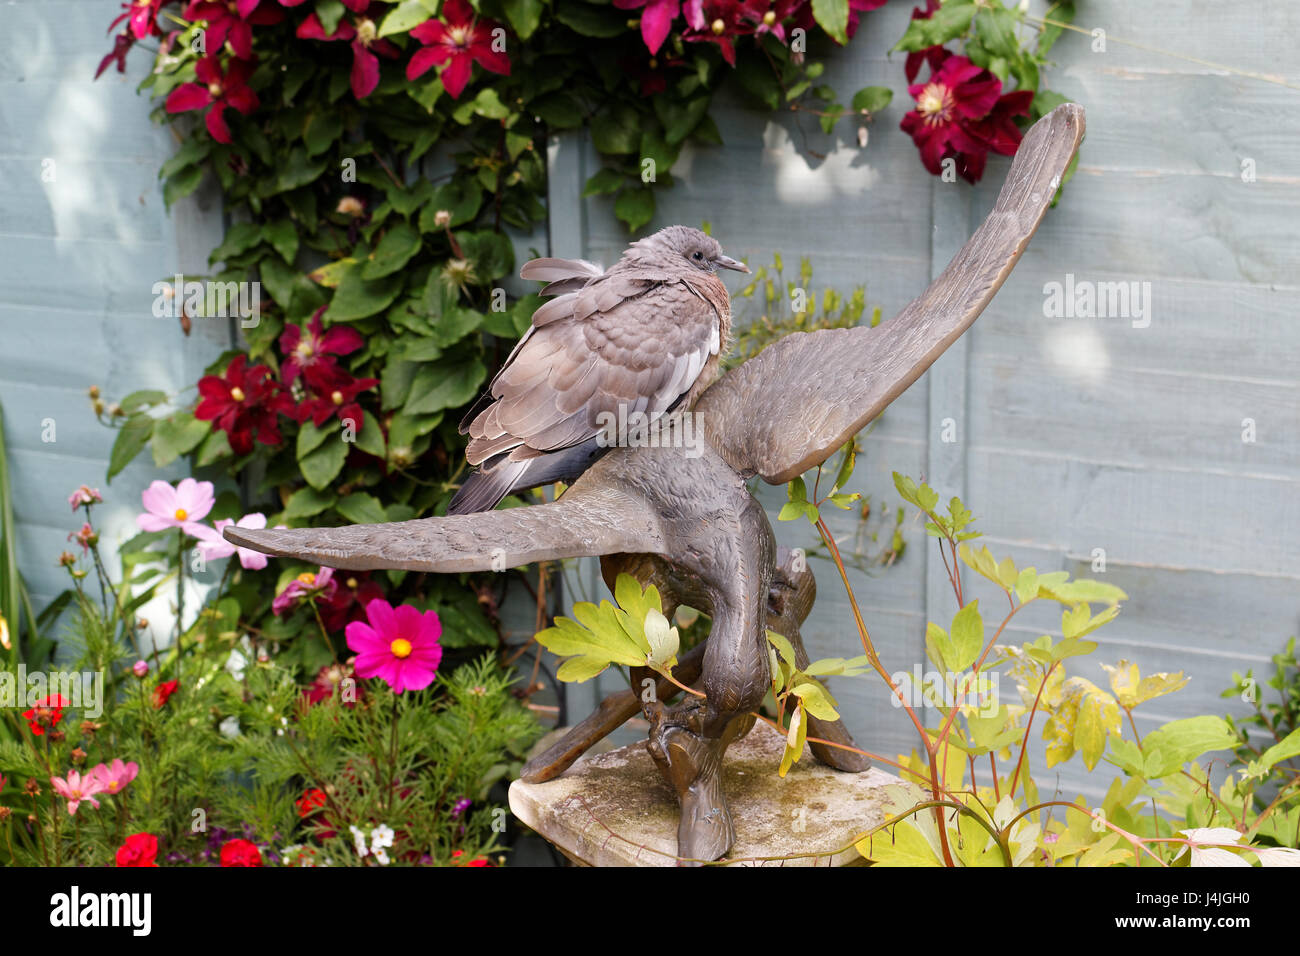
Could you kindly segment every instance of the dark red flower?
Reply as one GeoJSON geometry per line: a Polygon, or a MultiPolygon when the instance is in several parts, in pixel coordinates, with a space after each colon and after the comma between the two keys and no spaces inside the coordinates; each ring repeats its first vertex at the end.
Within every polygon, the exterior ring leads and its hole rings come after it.
{"type": "Polygon", "coordinates": [[[199,82],[181,84],[170,93],[164,105],[168,113],[184,112],[209,107],[206,117],[207,128],[216,141],[226,144],[231,142],[230,132],[224,118],[225,107],[232,107],[242,114],[247,115],[259,106],[258,96],[246,85],[255,65],[253,61],[245,59],[231,59],[224,74],[217,55],[207,55],[196,63],[196,72],[199,82]]]}
{"type": "Polygon", "coordinates": [[[334,592],[318,603],[324,626],[328,632],[343,630],[350,621],[365,619],[364,607],[372,600],[385,597],[385,593],[378,583],[371,579],[369,572],[348,571],[339,573],[334,579],[338,585],[334,592]]]}
{"type": "Polygon", "coordinates": [[[413,28],[409,34],[425,46],[413,55],[407,66],[407,80],[414,80],[434,66],[444,66],[440,76],[444,88],[453,99],[457,99],[470,80],[473,63],[500,75],[510,75],[510,61],[503,48],[498,49],[498,40],[505,35],[495,31],[503,29],[494,20],[477,18],[473,9],[465,0],[446,0],[442,8],[442,20],[431,19],[413,28]]]}
{"type": "Polygon", "coordinates": [[[736,60],[733,39],[738,36],[752,34],[755,28],[750,24],[746,6],[738,0],[687,0],[685,7],[686,20],[691,29],[683,34],[683,39],[690,42],[712,42],[718,45],[723,57],[730,65],[735,66],[736,60]]]}
{"type": "Polygon", "coordinates": [[[137,833],[127,837],[125,842],[116,852],[116,867],[157,867],[155,860],[158,849],[158,842],[156,837],[147,833],[137,833]]]}
{"type": "MultiPolygon", "coordinates": [[[[932,75],[950,54],[941,44],[921,50],[909,52],[905,62],[905,74],[909,84],[914,83],[922,64],[928,63],[932,75]]],[[[914,8],[911,16],[912,20],[932,18],[933,14],[940,6],[940,0],[927,0],[926,9],[914,8]]]]}
{"type": "Polygon", "coordinates": [[[345,325],[332,325],[328,331],[323,330],[322,316],[326,308],[322,306],[313,314],[306,327],[306,335],[302,327],[294,324],[287,324],[279,340],[279,345],[284,358],[281,368],[281,378],[286,383],[292,383],[298,376],[314,370],[322,366],[335,367],[334,356],[345,356],[359,349],[364,343],[364,339],[355,328],[345,325]]]}
{"type": "Polygon", "coordinates": [[[220,3],[213,0],[192,0],[183,13],[184,19],[191,22],[202,20],[208,23],[204,37],[206,47],[215,54],[228,40],[236,56],[248,60],[252,55],[252,26],[257,25],[268,25],[280,22],[285,16],[283,11],[266,0],[226,0],[220,3]]]}
{"type": "Polygon", "coordinates": [[[115,37],[113,50],[102,58],[95,74],[96,79],[106,70],[110,63],[116,62],[117,71],[123,74],[125,70],[125,61],[127,54],[136,41],[128,31],[124,31],[115,37]]]}
{"type": "Polygon", "coordinates": [[[261,444],[274,445],[281,441],[277,414],[293,415],[295,411],[292,399],[281,384],[270,377],[270,369],[263,365],[246,368],[247,357],[241,354],[234,358],[222,376],[208,375],[199,380],[198,389],[201,399],[194,413],[197,420],[214,421],[214,427],[227,433],[232,450],[239,456],[252,451],[254,434],[261,444]]]}
{"type": "Polygon", "coordinates": [[[220,853],[220,866],[225,867],[261,867],[263,863],[260,851],[256,845],[247,839],[235,839],[227,842],[222,846],[220,853]]]}
{"type": "Polygon", "coordinates": [[[380,65],[375,53],[391,59],[400,57],[400,50],[390,41],[377,37],[377,27],[373,20],[365,15],[368,10],[369,0],[350,0],[345,5],[357,15],[349,21],[341,20],[333,33],[326,33],[318,15],[313,11],[299,26],[295,34],[300,38],[327,41],[350,41],[353,54],[353,62],[350,79],[352,92],[357,99],[365,98],[377,87],[380,77],[380,65]]]}
{"type": "Polygon", "coordinates": [[[297,406],[295,416],[300,423],[310,419],[318,429],[336,413],[341,422],[351,422],[356,434],[361,431],[364,423],[363,411],[356,399],[359,394],[378,385],[380,380],[375,378],[355,378],[338,366],[328,367],[322,365],[310,372],[304,373],[304,378],[310,389],[310,396],[297,406]]]}
{"type": "MultiPolygon", "coordinates": [[[[988,149],[1003,152],[1010,138],[1005,127],[1013,111],[997,118],[986,128],[980,122],[990,116],[999,102],[1001,81],[963,56],[952,55],[943,60],[942,64],[926,83],[909,86],[909,91],[916,101],[917,108],[905,115],[900,125],[914,140],[920,151],[923,164],[932,174],[940,175],[944,159],[955,159],[957,171],[972,184],[982,176],[988,149]]],[[[1019,109],[1021,97],[1007,103],[1007,110],[1019,109]]]]}
{"type": "Polygon", "coordinates": [[[47,728],[52,728],[60,722],[64,715],[64,709],[70,706],[70,702],[60,694],[56,694],[40,698],[34,702],[34,707],[22,713],[23,718],[28,720],[31,733],[36,736],[41,736],[45,734],[47,728]]]}
{"type": "Polygon", "coordinates": [[[353,679],[351,699],[341,700],[342,706],[351,707],[364,696],[364,687],[355,681],[353,667],[349,664],[332,664],[322,667],[312,684],[303,691],[303,695],[309,704],[318,704],[333,697],[345,679],[353,679]]]}
{"type": "Polygon", "coordinates": [[[745,5],[745,17],[755,23],[754,34],[760,36],[769,32],[784,44],[786,41],[785,22],[793,17],[793,26],[809,29],[813,24],[810,0],[746,0],[745,5]]]}
{"type": "Polygon", "coordinates": [[[171,680],[159,684],[155,689],[153,695],[153,704],[156,709],[161,709],[177,691],[179,687],[179,680],[171,680]]]}
{"type": "Polygon", "coordinates": [[[128,24],[124,31],[128,33],[135,39],[143,39],[151,35],[158,36],[163,32],[157,27],[156,16],[160,7],[167,0],[130,0],[122,5],[124,12],[111,22],[109,29],[110,33],[121,21],[127,20],[128,24]]]}
{"type": "Polygon", "coordinates": [[[459,850],[454,850],[452,854],[453,865],[457,866],[472,867],[491,867],[494,865],[485,858],[479,857],[469,860],[462,860],[465,851],[459,850]]]}

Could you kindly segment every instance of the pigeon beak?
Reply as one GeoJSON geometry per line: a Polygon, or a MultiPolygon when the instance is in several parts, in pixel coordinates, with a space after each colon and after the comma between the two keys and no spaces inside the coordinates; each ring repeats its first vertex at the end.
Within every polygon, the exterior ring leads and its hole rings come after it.
{"type": "Polygon", "coordinates": [[[743,263],[724,255],[718,257],[715,261],[716,266],[744,273],[749,273],[750,269],[743,263]]]}

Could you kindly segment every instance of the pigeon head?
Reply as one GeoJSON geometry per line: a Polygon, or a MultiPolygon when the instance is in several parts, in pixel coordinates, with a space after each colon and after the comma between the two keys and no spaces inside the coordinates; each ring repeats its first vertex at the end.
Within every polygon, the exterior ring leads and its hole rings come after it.
{"type": "Polygon", "coordinates": [[[684,266],[714,273],[719,267],[747,273],[751,270],[746,265],[724,254],[721,245],[714,239],[698,229],[674,224],[630,245],[627,256],[658,265],[684,266]]]}

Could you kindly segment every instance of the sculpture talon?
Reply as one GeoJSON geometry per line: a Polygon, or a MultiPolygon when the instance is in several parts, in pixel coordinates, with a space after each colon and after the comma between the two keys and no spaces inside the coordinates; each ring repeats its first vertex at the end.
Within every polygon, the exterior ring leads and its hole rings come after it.
{"type": "MultiPolygon", "coordinates": [[[[557,502],[503,511],[331,529],[263,530],[225,528],[226,540],[243,547],[347,570],[404,569],[443,573],[498,570],[543,560],[600,555],[605,573],[632,562],[639,580],[662,582],[661,592],[711,615],[714,626],[702,652],[685,655],[678,669],[695,667],[708,701],[657,710],[651,751],[682,802],[678,855],[703,860],[722,856],[735,838],[722,787],[721,758],[769,687],[766,629],[773,617],[772,588],[782,586],[773,534],[767,516],[745,486],[751,476],[781,485],[826,461],[921,375],[973,323],[1006,279],[1045,213],[1084,133],[1083,109],[1067,102],[1026,132],[992,212],[937,280],[895,318],[878,326],[788,334],[705,390],[692,409],[700,442],[661,441],[656,447],[614,448],[592,465],[585,459],[547,472],[547,481],[573,482],[557,502]]],[[[589,745],[636,711],[640,702],[633,694],[600,711],[525,770],[538,780],[562,771],[589,745]]],[[[866,769],[865,758],[840,748],[814,744],[818,759],[846,770],[866,769]]],[[[850,740],[842,724],[810,721],[811,734],[839,744],[850,740]]],[[[776,618],[787,612],[778,593],[776,618]]]]}

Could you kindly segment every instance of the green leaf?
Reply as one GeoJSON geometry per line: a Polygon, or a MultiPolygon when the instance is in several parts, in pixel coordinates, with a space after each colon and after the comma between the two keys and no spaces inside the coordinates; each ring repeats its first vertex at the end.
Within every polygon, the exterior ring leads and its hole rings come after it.
{"type": "Polygon", "coordinates": [[[636,111],[626,106],[619,105],[612,108],[604,110],[593,118],[590,125],[590,131],[593,143],[600,152],[607,155],[625,155],[634,153],[640,148],[641,120],[636,111]]]}
{"type": "Polygon", "coordinates": [[[539,26],[544,8],[543,0],[503,0],[502,6],[510,25],[521,40],[528,40],[539,26]]]}
{"type": "Polygon", "coordinates": [[[677,664],[677,654],[680,647],[680,642],[677,628],[671,626],[660,610],[651,607],[647,611],[643,620],[644,635],[649,646],[649,652],[646,659],[646,665],[658,671],[667,671],[677,664]]]}
{"type": "Polygon", "coordinates": [[[558,0],[553,15],[561,22],[580,35],[588,37],[611,38],[620,36],[627,31],[627,14],[610,7],[602,7],[580,0],[558,0]]]}
{"type": "Polygon", "coordinates": [[[903,820],[893,826],[860,841],[855,845],[858,852],[878,867],[939,867],[943,865],[923,833],[909,821],[903,820]]]}
{"type": "Polygon", "coordinates": [[[303,476],[314,489],[323,490],[339,475],[347,456],[348,445],[342,441],[340,431],[336,429],[321,445],[305,456],[298,459],[298,464],[303,476]]]}
{"type": "Polygon", "coordinates": [[[374,524],[386,522],[387,518],[384,508],[376,497],[366,492],[355,492],[338,500],[334,508],[344,517],[355,524],[374,524]]]}
{"type": "Polygon", "coordinates": [[[358,449],[381,459],[386,457],[384,437],[378,420],[371,412],[363,410],[363,419],[362,426],[356,435],[355,445],[358,449]]]}
{"type": "Polygon", "coordinates": [[[295,225],[291,219],[282,219],[267,223],[262,226],[262,236],[276,251],[286,263],[292,265],[297,253],[299,242],[299,236],[295,225]]]}
{"type": "Polygon", "coordinates": [[[960,610],[953,619],[950,634],[953,653],[948,662],[952,670],[960,672],[970,667],[982,652],[984,643],[984,625],[978,609],[978,600],[973,600],[960,610]]]}
{"type": "Polygon", "coordinates": [[[616,193],[623,184],[626,178],[623,173],[608,167],[604,167],[587,180],[582,194],[583,198],[595,195],[604,195],[616,193]]]}
{"type": "Polygon", "coordinates": [[[168,177],[164,183],[163,194],[165,205],[168,208],[178,200],[193,193],[203,179],[204,171],[201,166],[190,166],[168,177]]]}
{"type": "Polygon", "coordinates": [[[134,459],[150,440],[154,429],[154,420],[147,415],[139,414],[130,417],[120,430],[112,448],[106,477],[109,482],[118,474],[134,459]]]}
{"type": "Polygon", "coordinates": [[[159,390],[138,390],[123,397],[119,403],[121,410],[129,416],[147,407],[164,403],[167,399],[166,393],[159,390]]]}
{"type": "Polygon", "coordinates": [[[1300,728],[1296,728],[1281,741],[1266,750],[1261,756],[1259,760],[1262,770],[1266,772],[1278,763],[1300,755],[1300,728]]]}
{"type": "Polygon", "coordinates": [[[467,362],[452,356],[420,367],[416,373],[410,388],[410,394],[402,410],[409,416],[423,415],[465,405],[476,396],[486,376],[486,369],[478,359],[467,362]]]}
{"type": "Polygon", "coordinates": [[[947,0],[930,18],[911,20],[903,36],[893,48],[894,51],[920,51],[936,45],[942,45],[960,36],[967,31],[979,5],[971,0],[947,0]]]}
{"type": "Polygon", "coordinates": [[[372,279],[363,278],[363,268],[349,270],[345,273],[331,301],[325,317],[330,323],[356,320],[374,315],[388,308],[402,290],[405,277],[399,273],[372,279]]]}
{"type": "Polygon", "coordinates": [[[976,33],[983,48],[995,56],[1014,62],[1020,57],[1020,48],[1015,35],[1018,20],[1013,12],[999,5],[984,7],[975,19],[976,33]]]}
{"type": "Polygon", "coordinates": [[[262,226],[252,223],[238,223],[228,229],[221,244],[209,255],[209,263],[228,260],[238,256],[252,248],[261,242],[263,237],[262,226]]]}
{"type": "Polygon", "coordinates": [[[557,129],[567,129],[582,126],[584,119],[584,112],[582,106],[575,98],[564,92],[554,92],[533,100],[527,108],[548,126],[557,129]]]}
{"type": "Polygon", "coordinates": [[[341,137],[343,130],[342,116],[336,110],[324,110],[307,114],[302,136],[308,157],[313,157],[327,150],[341,137]]]}
{"type": "Polygon", "coordinates": [[[435,218],[438,211],[445,210],[450,213],[450,226],[455,227],[473,220],[477,213],[482,200],[482,191],[476,182],[469,180],[451,182],[439,187],[422,209],[418,224],[421,232],[442,232],[441,228],[436,225],[435,218]]]}
{"type": "Polygon", "coordinates": [[[345,12],[341,0],[316,0],[315,9],[324,31],[328,35],[335,32],[345,12]]]}
{"type": "Polygon", "coordinates": [[[1210,751],[1231,750],[1239,744],[1238,738],[1224,719],[1210,714],[1173,721],[1148,734],[1143,740],[1142,749],[1147,753],[1159,748],[1164,759],[1161,765],[1153,768],[1149,776],[1160,777],[1179,771],[1187,763],[1210,751]]]}
{"type": "Polygon", "coordinates": [[[403,0],[398,5],[390,10],[381,22],[377,35],[379,37],[385,37],[393,34],[406,32],[430,18],[430,12],[422,0],[403,0]]]}
{"type": "Polygon", "coordinates": [[[174,154],[161,165],[157,178],[164,179],[170,179],[177,173],[206,159],[210,152],[214,142],[208,137],[195,136],[183,139],[174,154]]]}
{"type": "Polygon", "coordinates": [[[807,681],[795,685],[792,689],[791,693],[800,698],[806,711],[813,716],[823,720],[833,721],[839,719],[839,715],[835,708],[835,701],[823,685],[815,681],[807,681]]]}
{"type": "Polygon", "coordinates": [[[300,459],[308,455],[322,444],[336,429],[333,422],[329,422],[325,428],[319,428],[309,419],[301,424],[296,441],[296,457],[300,459]]]}
{"type": "Polygon", "coordinates": [[[618,195],[614,208],[616,217],[627,224],[629,231],[634,232],[649,222],[653,217],[655,210],[655,199],[653,190],[649,187],[626,189],[618,195]]]}
{"type": "MultiPolygon", "coordinates": [[[[653,102],[656,115],[664,126],[664,138],[669,145],[677,145],[687,138],[708,112],[711,98],[708,93],[701,94],[684,101],[673,97],[666,93],[656,94],[653,102]]],[[[847,0],[843,1],[847,10],[847,0]]]]}
{"type": "Polygon", "coordinates": [[[186,410],[156,421],[154,426],[152,438],[152,449],[155,466],[161,468],[169,464],[183,454],[190,452],[206,437],[210,430],[209,422],[195,419],[192,411],[186,410]]]}
{"type": "Polygon", "coordinates": [[[847,31],[849,15],[849,5],[848,0],[813,0],[812,5],[813,16],[817,23],[839,44],[843,45],[848,42],[847,31]]]}
{"type": "Polygon", "coordinates": [[[291,521],[313,517],[333,506],[336,500],[336,495],[329,492],[323,492],[308,486],[295,491],[290,497],[286,505],[283,515],[284,520],[291,521]]]}
{"type": "Polygon", "coordinates": [[[375,249],[363,264],[360,275],[363,280],[371,280],[383,278],[403,268],[420,250],[422,239],[420,233],[406,222],[402,221],[386,232],[375,249]]]}
{"type": "Polygon", "coordinates": [[[875,114],[880,112],[886,108],[892,100],[893,92],[890,88],[881,86],[869,86],[861,89],[854,94],[851,102],[854,110],[875,114]]]}

